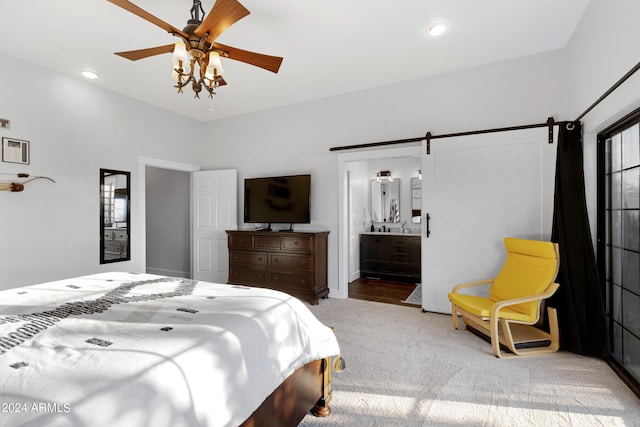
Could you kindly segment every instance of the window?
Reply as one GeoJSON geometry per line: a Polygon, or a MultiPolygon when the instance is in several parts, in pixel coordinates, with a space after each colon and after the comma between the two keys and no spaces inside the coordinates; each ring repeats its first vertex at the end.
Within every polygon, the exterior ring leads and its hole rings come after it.
{"type": "Polygon", "coordinates": [[[606,312],[609,325],[610,351],[611,361],[631,386],[638,393],[640,381],[640,110],[630,115],[598,136],[598,160],[599,166],[598,181],[598,250],[601,278],[606,287],[606,312]]]}

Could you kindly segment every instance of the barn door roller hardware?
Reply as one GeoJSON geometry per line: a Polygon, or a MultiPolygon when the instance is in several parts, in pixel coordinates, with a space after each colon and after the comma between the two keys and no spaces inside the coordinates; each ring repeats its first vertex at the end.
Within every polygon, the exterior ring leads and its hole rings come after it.
{"type": "Polygon", "coordinates": [[[432,139],[437,139],[455,137],[501,132],[519,130],[535,128],[546,127],[548,128],[548,143],[553,145],[554,135],[554,126],[571,123],[566,121],[556,122],[553,117],[548,117],[547,121],[544,123],[498,128],[479,130],[462,132],[437,135],[432,135],[431,132],[427,132],[426,137],[427,148],[426,149],[426,154],[430,154],[431,142],[432,139]]]}

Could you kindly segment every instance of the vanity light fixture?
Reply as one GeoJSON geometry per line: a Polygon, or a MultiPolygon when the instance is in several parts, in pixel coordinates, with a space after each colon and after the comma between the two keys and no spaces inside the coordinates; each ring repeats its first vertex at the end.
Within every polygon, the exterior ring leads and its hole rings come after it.
{"type": "Polygon", "coordinates": [[[388,181],[393,181],[393,177],[391,176],[391,172],[388,170],[383,170],[385,171],[380,171],[376,173],[376,178],[377,182],[388,181]]]}
{"type": "Polygon", "coordinates": [[[435,36],[433,37],[439,36],[446,32],[448,27],[446,23],[441,22],[437,22],[432,24],[428,26],[426,31],[428,35],[435,36]]]}
{"type": "Polygon", "coordinates": [[[417,170],[418,174],[418,179],[422,180],[422,176],[421,169],[419,169],[417,170]]]}

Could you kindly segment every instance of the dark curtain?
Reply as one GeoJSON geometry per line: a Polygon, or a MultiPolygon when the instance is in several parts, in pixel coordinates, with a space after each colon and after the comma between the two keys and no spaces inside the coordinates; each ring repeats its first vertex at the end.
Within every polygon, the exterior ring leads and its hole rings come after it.
{"type": "Polygon", "coordinates": [[[607,340],[607,332],[604,307],[603,289],[600,284],[586,206],[585,195],[582,140],[582,125],[579,123],[559,126],[555,183],[553,224],[551,240],[559,244],[560,264],[558,276],[556,280],[561,286],[548,304],[556,307],[558,312],[561,349],[584,355],[604,357],[607,340]]]}

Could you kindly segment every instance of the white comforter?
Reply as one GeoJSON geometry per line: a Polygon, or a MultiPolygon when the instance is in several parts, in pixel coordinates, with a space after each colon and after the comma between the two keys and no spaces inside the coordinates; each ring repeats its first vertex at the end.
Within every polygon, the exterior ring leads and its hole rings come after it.
{"type": "Polygon", "coordinates": [[[318,321],[302,302],[286,294],[271,290],[193,281],[144,274],[106,273],[4,291],[0,292],[0,425],[5,426],[236,426],[245,420],[278,385],[298,368],[313,360],[339,354],[339,348],[333,332],[318,321]]]}

